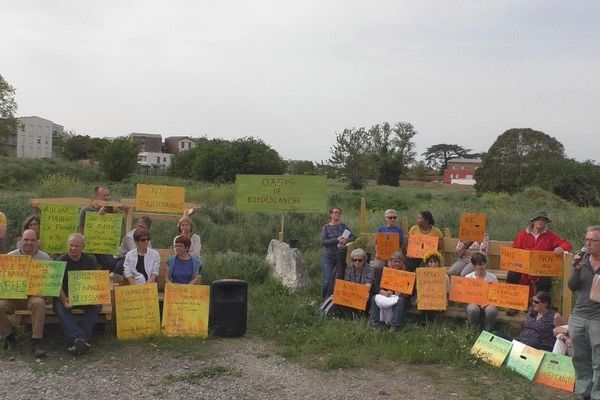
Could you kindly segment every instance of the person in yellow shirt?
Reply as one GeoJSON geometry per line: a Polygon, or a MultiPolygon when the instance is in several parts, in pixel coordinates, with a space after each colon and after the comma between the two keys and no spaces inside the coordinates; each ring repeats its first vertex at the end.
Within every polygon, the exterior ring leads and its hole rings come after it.
{"type": "MultiPolygon", "coordinates": [[[[415,224],[411,227],[408,233],[409,241],[411,236],[434,236],[439,238],[438,247],[438,251],[442,252],[443,246],[443,236],[441,230],[434,226],[435,222],[431,212],[429,211],[422,211],[416,215],[415,224]]],[[[420,258],[413,258],[407,257],[406,268],[409,272],[413,272],[422,264],[423,260],[420,258]]]]}

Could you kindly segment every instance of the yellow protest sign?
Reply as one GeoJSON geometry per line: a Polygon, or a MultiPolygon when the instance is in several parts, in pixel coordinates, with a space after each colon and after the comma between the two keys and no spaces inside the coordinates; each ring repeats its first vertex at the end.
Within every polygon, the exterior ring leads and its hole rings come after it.
{"type": "Polygon", "coordinates": [[[117,333],[117,338],[121,340],[136,339],[156,335],[160,333],[160,322],[158,296],[157,283],[151,283],[149,284],[139,285],[119,286],[115,288],[115,298],[117,333]]]}
{"type": "Polygon", "coordinates": [[[65,253],[68,249],[68,236],[73,233],[77,232],[79,217],[79,210],[78,206],[72,205],[65,205],[43,204],[40,209],[41,210],[40,223],[40,234],[41,246],[44,251],[48,253],[65,253]]]}
{"type": "Polygon", "coordinates": [[[107,270],[81,270],[77,271],[68,271],[68,291],[69,303],[74,306],[79,305],[94,305],[111,304],[109,273],[107,270]]]}
{"type": "Polygon", "coordinates": [[[482,279],[474,279],[456,276],[451,276],[451,285],[449,299],[451,301],[468,304],[487,305],[488,289],[488,282],[482,279]]]}
{"type": "Polygon", "coordinates": [[[530,259],[529,274],[539,276],[552,276],[563,277],[563,264],[564,255],[557,255],[552,251],[539,251],[535,250],[530,252],[530,259]]]}
{"type": "Polygon", "coordinates": [[[522,273],[529,273],[530,255],[530,251],[526,250],[509,247],[501,247],[500,261],[500,265],[501,269],[511,271],[522,273]]]}
{"type": "Polygon", "coordinates": [[[408,239],[407,256],[413,258],[423,258],[426,252],[431,251],[436,251],[438,248],[439,238],[435,236],[409,235],[408,239]]]}
{"type": "Polygon", "coordinates": [[[206,285],[196,285],[176,284],[166,283],[163,310],[163,323],[164,333],[168,336],[191,336],[208,337],[208,326],[210,287],[206,285]]]}
{"type": "Polygon", "coordinates": [[[29,272],[31,257],[22,255],[11,256],[7,255],[0,255],[0,299],[27,299],[27,290],[29,279],[29,272]]]}
{"type": "Polygon", "coordinates": [[[86,239],[86,251],[93,254],[114,254],[118,253],[119,245],[121,237],[121,231],[123,215],[118,213],[109,213],[101,214],[97,212],[88,211],[86,213],[84,230],[86,239]]]}
{"type": "Polygon", "coordinates": [[[157,185],[137,184],[136,199],[136,204],[135,206],[137,211],[144,211],[160,213],[181,213],[185,208],[185,187],[165,186],[157,185]]]}
{"type": "Polygon", "coordinates": [[[27,294],[33,296],[45,296],[58,297],[61,289],[66,265],[66,261],[36,260],[32,259],[30,264],[29,273],[29,281],[27,289],[27,294]]]}
{"type": "Polygon", "coordinates": [[[335,280],[335,286],[333,296],[333,303],[336,304],[360,310],[366,310],[368,298],[369,298],[369,289],[367,285],[347,281],[339,279],[335,280]]]}
{"type": "Polygon", "coordinates": [[[386,267],[383,269],[381,281],[380,286],[385,289],[392,290],[399,293],[407,294],[411,295],[413,291],[415,279],[415,273],[410,272],[386,267]]]}
{"type": "Polygon", "coordinates": [[[400,249],[399,237],[399,233],[377,233],[376,242],[376,254],[378,259],[386,261],[390,259],[392,253],[400,249]]]}
{"type": "Polygon", "coordinates": [[[460,214],[459,239],[463,242],[471,242],[475,241],[482,242],[486,231],[487,219],[487,215],[483,213],[470,213],[464,212],[460,214]]]}
{"type": "Polygon", "coordinates": [[[476,357],[481,359],[495,367],[500,367],[511,350],[512,342],[492,334],[484,330],[483,330],[471,350],[470,353],[476,357]]]}
{"type": "Polygon", "coordinates": [[[529,287],[523,285],[499,283],[489,283],[488,298],[488,304],[494,306],[527,311],[529,303],[529,287]]]}
{"type": "Polygon", "coordinates": [[[447,310],[447,276],[444,268],[424,268],[416,268],[417,288],[417,306],[418,310],[447,310]]]}

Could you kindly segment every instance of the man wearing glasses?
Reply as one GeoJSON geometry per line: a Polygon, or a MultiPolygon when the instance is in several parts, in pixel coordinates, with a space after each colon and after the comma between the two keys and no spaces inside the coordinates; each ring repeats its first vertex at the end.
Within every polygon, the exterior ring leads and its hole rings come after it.
{"type": "MultiPolygon", "coordinates": [[[[387,225],[378,228],[377,231],[379,233],[397,233],[399,237],[399,248],[401,251],[404,247],[404,234],[403,229],[396,225],[398,216],[396,210],[392,209],[387,209],[384,214],[385,224],[387,225]]],[[[385,265],[382,262],[381,266],[385,265]]]]}
{"type": "Polygon", "coordinates": [[[573,364],[576,376],[575,387],[575,392],[585,399],[600,399],[600,302],[592,300],[590,296],[596,299],[600,296],[600,259],[600,225],[588,227],[585,238],[586,252],[576,255],[574,259],[572,274],[568,282],[569,288],[577,294],[576,301],[569,323],[569,335],[572,339],[573,351],[573,364]]]}

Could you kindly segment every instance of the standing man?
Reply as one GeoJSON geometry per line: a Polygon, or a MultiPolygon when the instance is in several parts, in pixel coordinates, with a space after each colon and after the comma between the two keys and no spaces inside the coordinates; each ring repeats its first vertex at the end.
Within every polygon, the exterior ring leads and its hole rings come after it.
{"type": "MultiPolygon", "coordinates": [[[[575,255],[574,266],[568,284],[569,288],[578,295],[569,322],[569,335],[572,341],[573,353],[572,361],[575,371],[576,378],[574,391],[585,399],[591,399],[600,400],[600,303],[590,299],[590,294],[595,291],[593,287],[594,278],[600,279],[600,225],[588,227],[585,237],[585,244],[587,248],[587,253],[575,255]]],[[[596,295],[600,295],[600,288],[596,287],[596,295]]],[[[596,281],[599,286],[600,281],[596,281]]]]}
{"type": "Polygon", "coordinates": [[[68,352],[75,354],[81,354],[87,352],[91,346],[88,342],[91,338],[99,313],[102,309],[102,305],[96,305],[76,306],[85,311],[80,323],[79,323],[72,313],[73,306],[69,303],[68,278],[68,271],[99,269],[96,260],[91,254],[82,253],[85,246],[85,238],[81,233],[70,234],[68,241],[68,253],[58,258],[57,261],[66,261],[65,273],[63,279],[62,288],[59,297],[53,298],[53,309],[60,321],[61,326],[68,340],[68,352]]]}
{"type": "MultiPolygon", "coordinates": [[[[45,321],[46,307],[44,296],[29,296],[27,300],[10,299],[4,300],[0,300],[0,335],[4,340],[4,349],[13,349],[16,343],[16,338],[14,334],[14,329],[8,319],[8,314],[13,314],[16,309],[29,309],[32,313],[31,317],[32,323],[32,351],[35,357],[45,357],[47,353],[42,345],[43,331],[45,321]]],[[[22,234],[20,239],[22,247],[8,253],[8,255],[29,255],[32,259],[41,260],[51,260],[50,256],[42,251],[38,250],[38,237],[36,231],[27,228],[22,234]]]]}

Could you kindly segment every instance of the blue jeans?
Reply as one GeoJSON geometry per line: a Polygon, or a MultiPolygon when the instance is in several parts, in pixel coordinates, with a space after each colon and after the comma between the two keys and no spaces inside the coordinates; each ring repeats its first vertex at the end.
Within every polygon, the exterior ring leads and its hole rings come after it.
{"type": "Polygon", "coordinates": [[[571,337],[573,345],[573,356],[572,361],[575,372],[575,392],[585,397],[591,395],[591,399],[600,400],[600,321],[590,320],[572,314],[569,321],[569,336],[571,337]]]}
{"type": "MultiPolygon", "coordinates": [[[[403,320],[405,309],[409,303],[409,299],[405,297],[399,297],[398,301],[392,308],[392,318],[390,322],[391,327],[399,328],[403,320]]],[[[370,320],[373,325],[381,325],[380,314],[380,309],[375,300],[375,296],[373,296],[371,300],[370,311],[370,320]]]]}
{"type": "Polygon", "coordinates": [[[53,309],[60,321],[61,326],[69,342],[71,342],[78,338],[90,339],[100,311],[103,307],[100,305],[78,306],[74,307],[84,310],[83,316],[80,322],[78,323],[77,318],[72,314],[70,310],[66,309],[58,298],[53,298],[53,309]]]}

